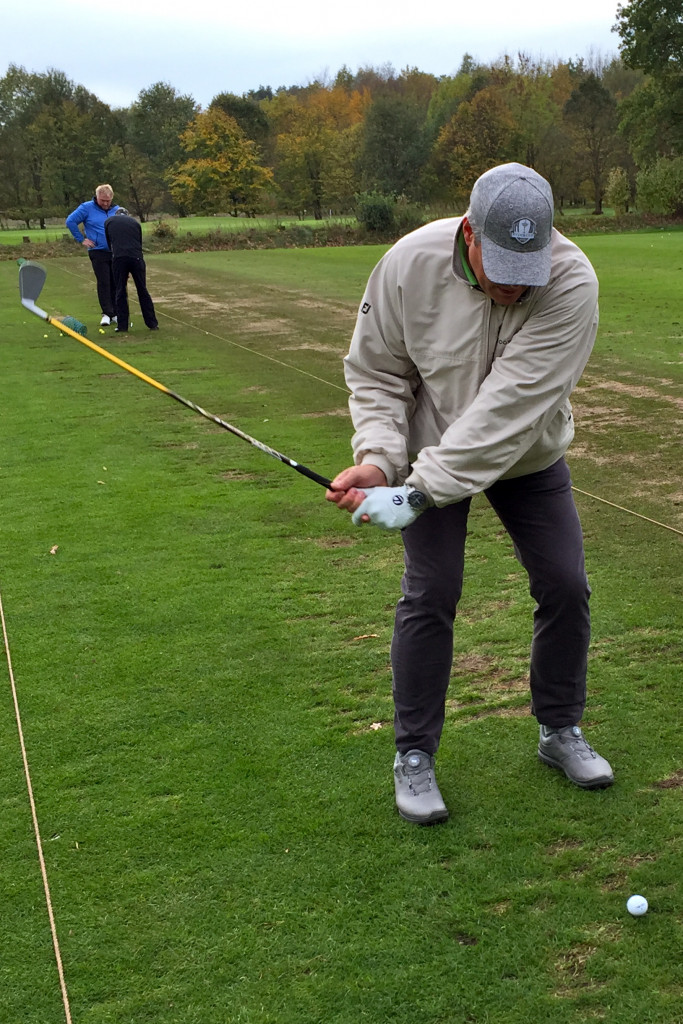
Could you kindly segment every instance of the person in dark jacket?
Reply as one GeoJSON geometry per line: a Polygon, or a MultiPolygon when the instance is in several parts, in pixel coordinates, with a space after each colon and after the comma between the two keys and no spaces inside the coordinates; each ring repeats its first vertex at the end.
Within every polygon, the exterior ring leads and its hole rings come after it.
{"type": "Polygon", "coordinates": [[[107,326],[116,321],[114,310],[114,286],[112,270],[112,256],[106,241],[104,230],[104,222],[120,208],[113,204],[113,189],[108,183],[97,186],[93,199],[78,206],[66,219],[66,226],[76,241],[87,249],[96,280],[98,298],[102,312],[100,326],[107,326]]]}
{"type": "Polygon", "coordinates": [[[141,225],[121,206],[114,215],[105,220],[104,229],[107,242],[112,253],[112,261],[115,290],[115,303],[117,318],[117,332],[127,332],[129,324],[129,308],[127,292],[127,281],[130,273],[135,284],[144,321],[149,330],[158,330],[158,324],[153,303],[146,285],[146,265],[143,257],[141,225]]]}

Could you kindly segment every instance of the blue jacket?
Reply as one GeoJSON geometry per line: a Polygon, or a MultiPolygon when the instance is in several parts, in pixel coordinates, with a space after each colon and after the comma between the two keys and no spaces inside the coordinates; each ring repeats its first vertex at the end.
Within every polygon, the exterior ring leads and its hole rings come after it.
{"type": "Polygon", "coordinates": [[[104,230],[104,224],[108,217],[112,216],[119,209],[119,205],[112,205],[107,211],[98,205],[95,196],[93,199],[83,203],[66,218],[66,226],[78,243],[82,243],[86,237],[95,242],[95,249],[108,251],[108,246],[104,230]],[[85,234],[81,234],[80,225],[84,226],[85,234]]]}

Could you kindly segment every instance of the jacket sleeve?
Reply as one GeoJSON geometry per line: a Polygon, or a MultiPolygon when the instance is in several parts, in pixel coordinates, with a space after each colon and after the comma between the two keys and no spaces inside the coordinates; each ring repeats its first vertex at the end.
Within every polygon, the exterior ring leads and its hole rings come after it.
{"type": "Polygon", "coordinates": [[[86,204],[82,204],[66,217],[65,225],[77,242],[82,243],[86,237],[81,231],[79,225],[85,221],[87,211],[86,204]]]}
{"type": "Polygon", "coordinates": [[[356,430],[352,442],[355,464],[370,463],[382,469],[390,486],[409,473],[408,446],[409,422],[415,407],[415,393],[419,383],[418,373],[405,348],[402,325],[402,293],[392,261],[385,256],[371,274],[361,305],[349,352],[344,361],[346,381],[351,391],[349,406],[356,430]]]}
{"type": "Polygon", "coordinates": [[[423,448],[414,462],[408,482],[429,494],[438,506],[454,503],[485,489],[508,472],[549,428],[556,417],[571,417],[567,400],[582,374],[593,347],[598,327],[598,285],[594,273],[583,268],[575,268],[540,300],[538,307],[493,363],[474,400],[461,416],[445,430],[438,445],[423,448]]]}

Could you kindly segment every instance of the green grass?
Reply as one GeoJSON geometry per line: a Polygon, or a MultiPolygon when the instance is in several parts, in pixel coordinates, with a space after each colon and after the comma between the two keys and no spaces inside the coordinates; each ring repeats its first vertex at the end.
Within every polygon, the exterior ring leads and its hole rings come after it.
{"type": "MultiPolygon", "coordinates": [[[[535,725],[525,712],[531,601],[510,545],[485,502],[475,501],[439,777],[453,816],[446,826],[421,831],[400,821],[393,807],[390,768],[393,755],[388,649],[401,566],[399,538],[357,528],[324,501],[322,490],[40,322],[16,302],[16,266],[0,263],[3,304],[3,429],[0,435],[2,551],[0,586],[73,1018],[77,1024],[331,1024],[420,1020],[428,1024],[527,1024],[531,1021],[681,1024],[681,539],[669,531],[578,493],[593,592],[594,635],[587,720],[591,737],[616,768],[617,784],[605,792],[583,793],[535,760],[535,725]],[[647,895],[652,911],[639,921],[626,915],[625,900],[634,891],[647,895]]],[[[98,334],[93,278],[86,263],[53,259],[40,305],[90,323],[90,337],[191,400],[328,476],[348,463],[350,431],[341,366],[364,281],[382,248],[150,256],[147,267],[163,330],[149,335],[136,313],[129,338],[98,334]]],[[[677,307],[683,246],[681,233],[583,238],[601,278],[602,327],[596,350],[574,400],[578,428],[571,464],[575,486],[681,530],[680,452],[681,332],[677,307]]],[[[0,714],[1,892],[0,1020],[32,1024],[63,1019],[7,674],[0,714]]]]}

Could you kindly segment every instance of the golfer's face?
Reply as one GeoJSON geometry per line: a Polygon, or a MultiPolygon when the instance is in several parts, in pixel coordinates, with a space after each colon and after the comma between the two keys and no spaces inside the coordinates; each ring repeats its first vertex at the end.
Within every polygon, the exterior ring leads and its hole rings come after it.
{"type": "Polygon", "coordinates": [[[113,200],[112,196],[103,195],[99,195],[97,198],[98,205],[107,211],[111,207],[113,200]]]}
{"type": "Polygon", "coordinates": [[[466,220],[463,229],[469,263],[473,273],[482,291],[491,299],[498,304],[507,306],[515,303],[527,289],[527,285],[504,285],[493,282],[486,275],[483,266],[481,245],[476,244],[473,232],[466,220]]]}

